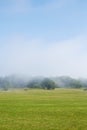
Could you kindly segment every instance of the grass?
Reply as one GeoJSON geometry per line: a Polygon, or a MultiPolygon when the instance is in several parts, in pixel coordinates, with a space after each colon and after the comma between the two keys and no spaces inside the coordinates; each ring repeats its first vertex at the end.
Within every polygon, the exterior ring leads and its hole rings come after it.
{"type": "Polygon", "coordinates": [[[53,90],[49,91],[45,90],[30,90],[26,91],[20,90],[21,91],[0,92],[0,130],[87,130],[87,91],[70,89],[56,89],[58,90],[53,90]]]}

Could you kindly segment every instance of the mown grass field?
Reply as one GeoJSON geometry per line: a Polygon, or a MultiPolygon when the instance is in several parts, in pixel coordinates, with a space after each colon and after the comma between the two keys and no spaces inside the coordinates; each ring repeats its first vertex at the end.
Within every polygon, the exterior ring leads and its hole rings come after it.
{"type": "Polygon", "coordinates": [[[0,130],[87,130],[87,91],[79,90],[65,89],[58,89],[56,90],[49,91],[45,90],[36,90],[20,91],[0,92],[0,130]]]}

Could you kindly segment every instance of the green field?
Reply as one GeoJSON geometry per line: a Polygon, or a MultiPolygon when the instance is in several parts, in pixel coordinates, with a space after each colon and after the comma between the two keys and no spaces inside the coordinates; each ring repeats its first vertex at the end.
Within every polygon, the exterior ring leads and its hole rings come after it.
{"type": "Polygon", "coordinates": [[[5,92],[0,92],[0,130],[87,130],[87,91],[80,90],[66,89],[59,89],[55,90],[50,90],[52,91],[44,90],[30,90],[26,91],[20,90],[5,92]]]}

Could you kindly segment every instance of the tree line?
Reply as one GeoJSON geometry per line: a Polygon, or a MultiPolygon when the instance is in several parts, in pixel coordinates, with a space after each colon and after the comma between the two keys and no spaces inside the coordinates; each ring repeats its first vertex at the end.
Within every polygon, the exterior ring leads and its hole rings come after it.
{"type": "Polygon", "coordinates": [[[0,80],[0,89],[2,89],[6,90],[12,88],[35,88],[46,89],[50,90],[48,89],[63,88],[87,88],[87,79],[76,79],[69,77],[65,76],[59,77],[51,77],[49,78],[41,77],[27,78],[27,79],[23,77],[24,78],[20,78],[15,76],[9,76],[7,77],[1,77],[0,80]]]}

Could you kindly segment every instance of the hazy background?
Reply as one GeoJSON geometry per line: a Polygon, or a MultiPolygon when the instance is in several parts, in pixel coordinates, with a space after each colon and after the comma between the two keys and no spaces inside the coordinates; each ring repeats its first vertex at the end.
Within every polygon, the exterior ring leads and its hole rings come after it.
{"type": "Polygon", "coordinates": [[[87,77],[87,16],[87,1],[73,0],[74,1],[68,0],[15,0],[2,0],[4,1],[0,1],[0,76],[10,75],[14,74],[30,76],[55,76],[68,75],[74,77],[87,77]]]}

